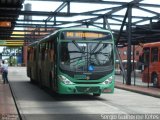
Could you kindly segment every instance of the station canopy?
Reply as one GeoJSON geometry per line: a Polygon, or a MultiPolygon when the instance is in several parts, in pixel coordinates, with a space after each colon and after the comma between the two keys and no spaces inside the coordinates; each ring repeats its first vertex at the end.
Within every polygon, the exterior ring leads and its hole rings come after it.
{"type": "Polygon", "coordinates": [[[70,27],[83,27],[96,28],[109,29],[114,33],[115,38],[118,42],[117,44],[127,45],[128,25],[128,21],[129,15],[131,18],[131,25],[132,31],[128,31],[132,33],[132,44],[137,44],[149,42],[153,42],[160,41],[160,5],[159,0],[0,0],[0,40],[21,40],[27,44],[39,39],[51,33],[56,29],[70,27]]]}

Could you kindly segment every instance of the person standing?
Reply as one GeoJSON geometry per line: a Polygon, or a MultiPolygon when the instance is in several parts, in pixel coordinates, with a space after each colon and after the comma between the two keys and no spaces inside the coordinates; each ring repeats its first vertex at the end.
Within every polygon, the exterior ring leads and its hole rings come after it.
{"type": "Polygon", "coordinates": [[[8,65],[3,59],[2,62],[1,69],[3,81],[4,85],[6,83],[8,83],[8,65]]]}

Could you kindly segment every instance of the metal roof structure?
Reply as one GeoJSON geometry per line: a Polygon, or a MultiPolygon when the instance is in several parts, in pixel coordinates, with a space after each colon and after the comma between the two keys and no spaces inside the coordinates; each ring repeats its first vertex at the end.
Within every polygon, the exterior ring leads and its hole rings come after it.
{"type": "MultiPolygon", "coordinates": [[[[145,3],[145,0],[128,0],[128,2],[120,2],[119,0],[115,1],[107,0],[44,0],[25,0],[29,2],[38,2],[40,1],[45,3],[50,2],[49,4],[52,5],[56,4],[58,5],[50,9],[50,11],[42,11],[40,7],[37,11],[31,10],[24,10],[24,3],[23,5],[24,0],[5,0],[0,0],[0,21],[7,21],[11,22],[11,27],[0,27],[0,40],[23,40],[28,41],[28,40],[32,41],[33,38],[37,38],[34,36],[39,36],[44,37],[45,34],[41,34],[46,32],[48,34],[54,30],[59,28],[66,27],[73,27],[77,26],[81,27],[96,27],[104,29],[111,29],[115,35],[116,43],[120,45],[127,45],[128,37],[128,33],[131,33],[131,44],[136,44],[146,42],[152,42],[159,41],[160,35],[160,23],[159,18],[160,14],[159,10],[151,10],[154,8],[160,9],[160,4],[153,4],[145,3]],[[138,10],[145,13],[139,14],[133,14],[134,10],[138,10]],[[12,35],[12,32],[24,32],[25,35],[20,34],[16,34],[12,35]],[[31,16],[35,19],[25,19],[24,20],[25,16],[31,16]],[[75,6],[78,6],[77,11],[75,10],[75,6]],[[123,14],[119,14],[120,11],[123,11],[123,14]],[[88,5],[88,10],[84,9],[88,5]],[[18,20],[18,16],[23,16],[21,17],[18,20]],[[118,27],[115,30],[115,26],[120,26],[118,27]],[[39,17],[43,17],[43,19],[39,19],[39,17]],[[147,21],[147,24],[143,23],[147,21]],[[144,15],[149,14],[151,15],[144,15]],[[21,29],[14,29],[19,28],[21,29]]],[[[47,6],[43,7],[47,9],[47,6]]]]}
{"type": "Polygon", "coordinates": [[[5,40],[10,39],[10,37],[12,33],[12,32],[14,29],[16,23],[16,19],[17,20],[19,16],[19,12],[20,12],[22,8],[22,3],[25,1],[23,0],[0,0],[0,25],[1,23],[0,30],[0,40],[4,40],[5,38],[5,40]],[[11,11],[15,14],[10,15],[7,11],[11,11]],[[6,25],[10,24],[9,25],[9,26],[6,25]]]}
{"type": "Polygon", "coordinates": [[[156,0],[111,0],[24,0],[0,0],[0,41],[11,40],[21,40],[27,42],[33,42],[39,38],[43,37],[57,29],[65,27],[96,27],[104,29],[110,29],[113,33],[115,37],[115,41],[117,46],[127,46],[127,76],[125,75],[127,79],[126,84],[131,85],[131,45],[136,44],[148,42],[155,42],[160,41],[160,4],[155,2],[156,0]],[[27,9],[29,8],[24,9],[25,3],[31,3],[35,2],[38,9],[27,9]],[[16,35],[11,33],[16,32],[16,35]],[[48,8],[50,10],[44,10],[48,8]],[[40,1],[42,3],[40,6],[40,1]]]}

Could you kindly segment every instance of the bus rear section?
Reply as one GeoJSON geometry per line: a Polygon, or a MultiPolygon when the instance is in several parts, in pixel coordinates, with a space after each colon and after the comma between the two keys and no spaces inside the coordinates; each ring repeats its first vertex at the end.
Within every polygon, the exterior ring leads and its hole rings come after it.
{"type": "Polygon", "coordinates": [[[144,44],[143,50],[141,58],[142,66],[142,81],[146,83],[153,83],[153,86],[156,87],[160,87],[160,42],[155,42],[157,43],[152,43],[144,44]]]}
{"type": "Polygon", "coordinates": [[[29,46],[28,45],[27,52],[27,75],[30,79],[30,81],[35,83],[37,79],[38,74],[37,73],[37,53],[36,55],[37,49],[37,42],[34,43],[29,46]]]}

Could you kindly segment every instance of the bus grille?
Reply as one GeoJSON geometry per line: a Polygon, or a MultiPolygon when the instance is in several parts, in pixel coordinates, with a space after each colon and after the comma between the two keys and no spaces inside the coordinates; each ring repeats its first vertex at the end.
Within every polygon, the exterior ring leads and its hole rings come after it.
{"type": "Polygon", "coordinates": [[[76,87],[77,91],[80,92],[90,93],[93,92],[99,92],[99,87],[76,87]]]}

